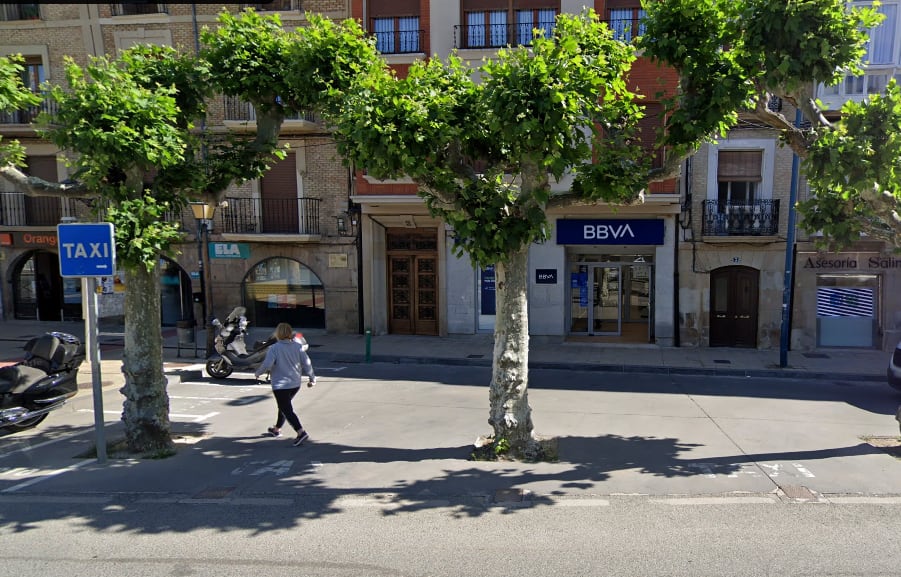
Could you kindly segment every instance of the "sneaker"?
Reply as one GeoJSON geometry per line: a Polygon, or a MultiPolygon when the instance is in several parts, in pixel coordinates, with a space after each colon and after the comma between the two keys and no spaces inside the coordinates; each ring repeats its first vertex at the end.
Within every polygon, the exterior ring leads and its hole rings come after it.
{"type": "Polygon", "coordinates": [[[276,438],[281,436],[281,432],[277,429],[273,427],[269,427],[267,430],[266,436],[272,437],[276,437],[276,438]]]}
{"type": "Polygon", "coordinates": [[[299,446],[310,437],[306,431],[301,431],[293,442],[293,446],[299,446]]]}

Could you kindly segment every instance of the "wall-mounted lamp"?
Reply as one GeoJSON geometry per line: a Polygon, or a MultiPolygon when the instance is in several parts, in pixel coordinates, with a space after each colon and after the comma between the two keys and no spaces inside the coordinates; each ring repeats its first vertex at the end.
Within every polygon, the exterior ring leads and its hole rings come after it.
{"type": "Polygon", "coordinates": [[[352,206],[351,208],[336,215],[336,227],[337,231],[340,236],[348,237],[355,236],[359,220],[360,210],[358,206],[352,206]]]}

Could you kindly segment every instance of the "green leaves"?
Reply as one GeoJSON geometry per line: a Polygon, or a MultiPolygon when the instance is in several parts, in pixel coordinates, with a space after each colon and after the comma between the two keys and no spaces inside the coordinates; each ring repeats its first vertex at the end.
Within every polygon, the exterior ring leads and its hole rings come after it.
{"type": "Polygon", "coordinates": [[[815,197],[798,205],[803,218],[802,225],[808,231],[823,231],[833,247],[844,246],[857,239],[862,232],[888,241],[899,249],[901,230],[901,108],[901,88],[892,80],[884,95],[873,95],[865,102],[847,102],[842,110],[842,120],[833,128],[821,128],[811,146],[803,168],[815,197]]]}
{"type": "Polygon", "coordinates": [[[553,38],[536,38],[530,47],[507,48],[472,70],[453,54],[444,61],[434,58],[412,64],[405,79],[387,71],[370,41],[360,42],[358,24],[350,20],[339,26],[316,21],[298,33],[302,39],[292,52],[292,62],[307,63],[293,77],[295,83],[307,80],[308,90],[326,98],[320,104],[335,128],[340,152],[374,178],[409,176],[417,183],[430,211],[454,228],[457,254],[467,253],[479,264],[503,263],[512,252],[547,237],[545,210],[551,197],[549,175],[559,179],[568,172],[585,173],[578,191],[586,201],[604,198],[632,201],[640,188],[635,185],[647,174],[644,156],[635,138],[640,112],[635,96],[627,91],[624,78],[635,58],[632,46],[616,41],[593,11],[559,16],[553,38]],[[345,58],[356,59],[356,66],[344,65],[345,58]]]}
{"type": "MultiPolygon", "coordinates": [[[[41,97],[33,93],[24,85],[22,77],[24,73],[23,60],[20,54],[7,57],[0,56],[0,112],[10,112],[24,109],[30,106],[35,106],[41,102],[41,97]]],[[[25,153],[24,149],[17,140],[10,140],[4,141],[0,136],[0,162],[7,164],[12,164],[20,166],[24,165],[25,153]]]]}

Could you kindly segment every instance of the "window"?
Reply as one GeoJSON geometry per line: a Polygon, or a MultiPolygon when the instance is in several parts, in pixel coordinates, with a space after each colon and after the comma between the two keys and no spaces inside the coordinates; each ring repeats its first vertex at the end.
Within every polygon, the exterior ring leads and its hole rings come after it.
{"type": "Polygon", "coordinates": [[[407,16],[405,17],[381,17],[372,19],[372,31],[376,39],[376,47],[382,54],[412,53],[420,51],[420,41],[419,16],[407,16]]]}
{"type": "Polygon", "coordinates": [[[13,3],[11,4],[0,4],[0,21],[35,20],[40,18],[40,9],[38,3],[13,3]]]}
{"type": "MultiPolygon", "coordinates": [[[[557,24],[557,8],[517,8],[514,1],[514,8],[511,12],[504,8],[469,10],[464,4],[462,42],[458,48],[496,48],[510,44],[519,45],[531,45],[534,30],[541,30],[541,35],[547,37],[553,34],[557,24]]],[[[476,2],[469,2],[475,8],[476,2]]]]}
{"type": "Polygon", "coordinates": [[[645,28],[644,20],[646,17],[646,10],[635,8],[623,8],[609,10],[609,20],[608,25],[613,30],[615,38],[624,42],[631,42],[635,36],[644,34],[645,28]]]}
{"type": "Polygon", "coordinates": [[[549,37],[552,35],[556,25],[556,11],[553,9],[539,9],[535,10],[516,10],[516,26],[517,24],[516,37],[517,43],[521,45],[530,45],[533,38],[533,30],[537,29],[541,31],[540,36],[549,37]]]}
{"type": "Polygon", "coordinates": [[[897,5],[893,4],[883,4],[878,7],[878,12],[885,15],[885,19],[877,26],[869,31],[869,40],[867,43],[867,51],[864,57],[865,63],[870,65],[891,64],[894,62],[894,43],[897,15],[897,5]]]}
{"type": "Polygon", "coordinates": [[[723,206],[730,204],[748,205],[753,204],[757,196],[757,187],[762,179],[761,172],[763,151],[759,150],[721,150],[718,155],[718,162],[717,177],[718,189],[717,200],[723,206]]]}
{"type": "Polygon", "coordinates": [[[113,16],[143,15],[156,14],[164,14],[168,13],[166,4],[143,2],[131,2],[129,3],[120,3],[111,5],[111,11],[113,16]]]}

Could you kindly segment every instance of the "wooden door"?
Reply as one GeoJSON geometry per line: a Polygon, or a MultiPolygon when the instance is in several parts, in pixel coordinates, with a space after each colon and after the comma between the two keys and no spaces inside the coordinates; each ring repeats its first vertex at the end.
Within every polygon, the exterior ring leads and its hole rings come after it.
{"type": "Polygon", "coordinates": [[[388,279],[389,333],[401,334],[438,335],[438,266],[436,232],[432,231],[426,235],[422,233],[396,232],[389,231],[388,246],[388,279]]]}
{"type": "Polygon", "coordinates": [[[748,267],[724,267],[711,272],[710,346],[757,348],[757,338],[759,286],[759,271],[748,267]]]}
{"type": "Polygon", "coordinates": [[[261,233],[299,234],[297,175],[295,153],[290,151],[285,158],[273,165],[260,181],[260,201],[261,233]]]}

